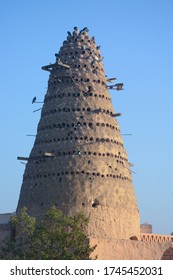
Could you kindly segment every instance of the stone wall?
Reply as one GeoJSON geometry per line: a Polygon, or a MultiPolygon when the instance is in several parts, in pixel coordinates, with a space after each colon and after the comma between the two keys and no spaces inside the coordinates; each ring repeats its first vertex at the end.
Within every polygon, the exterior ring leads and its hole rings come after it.
{"type": "MultiPolygon", "coordinates": [[[[173,242],[160,243],[156,242],[148,242],[123,239],[96,238],[90,238],[90,245],[92,246],[97,245],[96,250],[91,254],[94,259],[96,255],[98,260],[162,260],[173,260],[173,242]]],[[[10,227],[7,223],[6,225],[0,225],[0,245],[2,245],[5,238],[10,236],[10,227]]]]}
{"type": "Polygon", "coordinates": [[[93,253],[93,257],[97,255],[99,260],[161,260],[165,251],[167,252],[164,259],[168,258],[166,259],[171,259],[171,255],[173,246],[173,242],[164,243],[146,242],[138,241],[134,241],[122,239],[90,239],[90,242],[91,246],[98,245],[93,253]]]}
{"type": "Polygon", "coordinates": [[[150,224],[145,223],[147,224],[141,224],[140,227],[140,232],[143,233],[152,233],[152,225],[150,224]]]}

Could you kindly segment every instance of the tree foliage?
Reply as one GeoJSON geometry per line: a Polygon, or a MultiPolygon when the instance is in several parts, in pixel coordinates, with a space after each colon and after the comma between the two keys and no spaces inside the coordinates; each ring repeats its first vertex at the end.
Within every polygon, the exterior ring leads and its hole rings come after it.
{"type": "Polygon", "coordinates": [[[90,247],[87,235],[88,218],[86,218],[81,212],[73,216],[67,216],[62,213],[62,211],[57,210],[56,207],[52,207],[38,225],[35,220],[35,219],[27,214],[27,209],[23,208],[19,214],[13,217],[10,222],[12,230],[12,234],[11,236],[0,249],[0,259],[22,259],[49,260],[83,260],[90,259],[90,254],[94,251],[95,247],[90,247]]]}

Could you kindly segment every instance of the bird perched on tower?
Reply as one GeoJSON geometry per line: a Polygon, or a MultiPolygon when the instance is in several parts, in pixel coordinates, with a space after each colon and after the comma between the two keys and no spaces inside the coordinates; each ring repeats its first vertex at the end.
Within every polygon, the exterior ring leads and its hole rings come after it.
{"type": "Polygon", "coordinates": [[[36,102],[36,98],[35,96],[32,100],[32,104],[36,102]]]}

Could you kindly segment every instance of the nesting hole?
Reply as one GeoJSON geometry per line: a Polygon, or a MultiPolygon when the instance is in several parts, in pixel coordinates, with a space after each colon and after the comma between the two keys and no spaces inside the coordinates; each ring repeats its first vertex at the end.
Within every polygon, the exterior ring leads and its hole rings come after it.
{"type": "Polygon", "coordinates": [[[99,202],[98,199],[95,199],[93,203],[92,202],[92,207],[95,208],[97,208],[99,206],[99,202]]]}

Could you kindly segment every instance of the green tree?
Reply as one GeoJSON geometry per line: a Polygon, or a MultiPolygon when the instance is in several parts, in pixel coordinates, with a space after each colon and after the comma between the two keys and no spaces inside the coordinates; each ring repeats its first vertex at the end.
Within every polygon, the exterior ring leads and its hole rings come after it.
{"type": "Polygon", "coordinates": [[[57,259],[62,260],[83,260],[90,259],[90,254],[94,251],[95,247],[90,248],[89,241],[87,235],[88,218],[86,218],[81,212],[73,216],[67,216],[62,213],[62,211],[57,210],[56,207],[52,207],[47,213],[40,223],[36,224],[35,218],[31,217],[27,214],[27,209],[25,208],[22,209],[20,214],[12,218],[11,222],[12,232],[15,233],[13,238],[7,240],[5,244],[0,251],[0,259],[32,259],[53,260],[57,259]]]}
{"type": "Polygon", "coordinates": [[[31,217],[27,214],[27,208],[24,207],[19,214],[20,215],[13,216],[11,217],[10,224],[11,232],[11,236],[9,237],[5,240],[5,244],[0,248],[0,258],[3,259],[27,259],[27,255],[30,250],[30,249],[32,242],[32,238],[33,238],[36,227],[36,223],[35,218],[31,217]]]}

